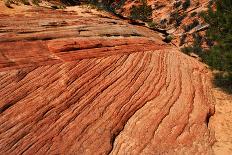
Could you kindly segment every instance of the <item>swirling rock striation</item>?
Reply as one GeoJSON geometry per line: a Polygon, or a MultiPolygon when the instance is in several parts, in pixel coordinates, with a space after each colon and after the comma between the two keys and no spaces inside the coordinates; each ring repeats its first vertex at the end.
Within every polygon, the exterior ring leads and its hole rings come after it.
{"type": "Polygon", "coordinates": [[[19,14],[2,14],[0,18],[0,131],[0,154],[121,154],[212,154],[211,146],[214,138],[208,126],[208,119],[213,113],[213,101],[208,70],[196,60],[181,53],[173,47],[162,42],[158,34],[146,28],[132,25],[104,13],[100,13],[77,7],[77,12],[32,8],[19,14]]]}

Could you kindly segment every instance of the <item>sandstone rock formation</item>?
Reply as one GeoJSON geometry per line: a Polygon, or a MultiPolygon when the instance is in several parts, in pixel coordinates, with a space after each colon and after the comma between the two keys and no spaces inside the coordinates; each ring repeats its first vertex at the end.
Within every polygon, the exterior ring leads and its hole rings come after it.
{"type": "Polygon", "coordinates": [[[79,7],[70,8],[66,10],[53,10],[42,8],[34,8],[30,7],[26,10],[13,13],[0,10],[0,154],[121,154],[212,154],[212,146],[214,138],[208,126],[209,117],[213,114],[213,97],[211,93],[210,75],[206,67],[196,60],[181,53],[175,48],[162,42],[158,34],[144,27],[131,25],[126,22],[107,14],[79,7]]]}
{"type": "MultiPolygon", "coordinates": [[[[189,44],[192,44],[193,40],[192,34],[198,31],[207,26],[202,20],[199,16],[199,14],[203,11],[207,10],[208,6],[208,5],[213,2],[209,0],[190,0],[190,5],[186,8],[183,7],[187,0],[145,0],[147,1],[147,5],[151,6],[152,10],[152,19],[154,23],[155,23],[157,28],[164,30],[165,30],[170,34],[172,34],[173,38],[172,43],[176,45],[177,46],[181,46],[189,44]],[[185,29],[185,27],[191,27],[187,32],[185,29]]],[[[137,6],[141,5],[141,1],[139,0],[126,0],[123,4],[118,11],[119,13],[128,18],[131,16],[131,10],[132,6],[137,6]]]]}

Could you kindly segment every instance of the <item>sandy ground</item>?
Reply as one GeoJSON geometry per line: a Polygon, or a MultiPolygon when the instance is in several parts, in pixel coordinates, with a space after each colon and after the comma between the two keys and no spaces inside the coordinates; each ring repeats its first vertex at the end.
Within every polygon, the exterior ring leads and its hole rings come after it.
{"type": "Polygon", "coordinates": [[[0,14],[16,14],[21,13],[30,8],[32,7],[30,6],[22,5],[16,6],[18,5],[10,5],[14,8],[9,8],[5,6],[5,4],[3,0],[0,0],[0,14]]]}
{"type": "Polygon", "coordinates": [[[215,155],[232,155],[232,95],[227,94],[219,89],[218,88],[213,90],[214,95],[216,100],[215,107],[215,114],[211,119],[211,124],[215,132],[216,143],[214,144],[213,149],[215,153],[215,155]]]}

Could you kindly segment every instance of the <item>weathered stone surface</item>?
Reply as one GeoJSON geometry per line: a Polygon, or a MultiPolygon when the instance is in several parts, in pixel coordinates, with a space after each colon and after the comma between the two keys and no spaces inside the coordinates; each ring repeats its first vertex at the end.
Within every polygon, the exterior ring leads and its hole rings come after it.
{"type": "MultiPolygon", "coordinates": [[[[166,30],[166,31],[173,36],[172,43],[178,46],[183,47],[187,45],[191,45],[192,44],[194,39],[192,35],[194,32],[198,32],[199,30],[196,26],[201,27],[207,27],[199,15],[202,11],[206,11],[208,9],[208,5],[213,2],[209,0],[199,0],[195,1],[191,0],[189,6],[184,9],[183,4],[188,1],[186,0],[145,0],[147,1],[147,5],[151,6],[152,10],[152,17],[151,15],[152,20],[156,25],[156,27],[162,30],[166,30]],[[184,27],[190,26],[193,22],[197,22],[196,21],[200,22],[194,26],[187,31],[186,31],[184,27]]],[[[124,16],[129,18],[131,15],[131,10],[132,6],[138,6],[142,4],[142,1],[136,0],[132,1],[130,0],[126,0],[120,8],[119,10],[118,8],[118,13],[122,14],[124,16]]],[[[200,30],[204,32],[206,30],[204,29],[200,29],[200,30]]],[[[202,33],[203,37],[206,34],[202,33]]]]}
{"type": "Polygon", "coordinates": [[[20,14],[7,14],[1,11],[0,26],[0,105],[0,154],[212,154],[211,146],[214,138],[208,127],[208,120],[213,111],[213,103],[210,80],[208,70],[196,60],[181,53],[172,46],[164,44],[158,34],[144,27],[134,26],[113,17],[83,8],[77,7],[75,12],[67,11],[31,8],[20,14]]]}

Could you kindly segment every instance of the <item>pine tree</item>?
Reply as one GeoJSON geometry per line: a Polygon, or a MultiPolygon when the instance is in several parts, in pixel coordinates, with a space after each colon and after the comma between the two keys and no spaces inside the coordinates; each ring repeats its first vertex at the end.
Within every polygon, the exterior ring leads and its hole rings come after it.
{"type": "Polygon", "coordinates": [[[211,40],[215,42],[215,43],[207,53],[205,59],[206,63],[207,63],[214,68],[215,68],[222,71],[232,72],[232,1],[230,0],[219,0],[217,1],[216,2],[216,11],[214,11],[210,6],[209,10],[202,15],[206,23],[208,23],[210,26],[206,33],[206,37],[211,40]]]}
{"type": "Polygon", "coordinates": [[[214,11],[211,6],[208,11],[202,14],[203,17],[206,23],[208,23],[210,26],[206,33],[206,37],[210,40],[214,42],[214,45],[211,46],[210,50],[205,52],[203,60],[212,67],[222,72],[220,73],[222,74],[217,74],[215,77],[215,85],[220,86],[226,90],[232,93],[232,0],[217,0],[216,3],[216,10],[214,11]]]}

